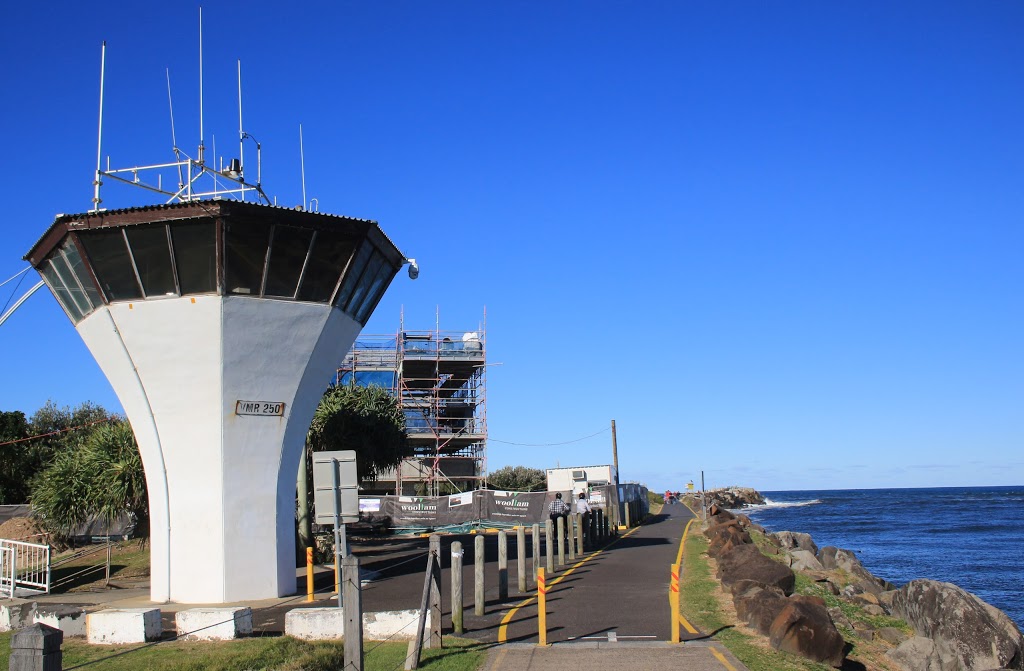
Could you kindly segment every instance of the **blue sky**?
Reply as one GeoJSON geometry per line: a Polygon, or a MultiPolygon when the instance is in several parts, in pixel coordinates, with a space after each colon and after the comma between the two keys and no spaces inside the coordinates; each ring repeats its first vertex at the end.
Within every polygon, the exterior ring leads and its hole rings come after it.
{"type": "MultiPolygon", "coordinates": [[[[396,332],[402,308],[409,328],[458,329],[487,321],[489,368],[489,465],[572,466],[610,462],[610,433],[560,446],[524,447],[507,443],[560,443],[596,433],[617,420],[622,477],[677,490],[704,471],[709,486],[737,484],[769,489],[1024,484],[1024,40],[1024,5],[1017,3],[834,3],[608,2],[284,3],[205,4],[205,135],[227,159],[237,154],[236,59],[242,59],[245,128],[263,143],[263,185],[282,205],[302,202],[297,126],[303,124],[307,192],[324,211],[374,219],[423,270],[417,281],[398,276],[365,331],[396,332]]],[[[95,162],[100,42],[108,40],[104,150],[116,166],[171,159],[165,68],[170,68],[178,144],[193,153],[199,136],[197,4],[170,9],[139,3],[58,6],[19,2],[7,10],[2,56],[5,212],[0,230],[0,282],[24,267],[21,257],[58,213],[88,210],[95,162]]],[[[48,399],[70,406],[89,399],[119,410],[114,394],[53,298],[39,292],[0,331],[5,368],[0,409],[32,412],[48,399]]],[[[137,204],[139,195],[109,187],[103,194],[109,208],[137,204]]],[[[0,288],[0,305],[7,302],[13,283],[0,288]]]]}

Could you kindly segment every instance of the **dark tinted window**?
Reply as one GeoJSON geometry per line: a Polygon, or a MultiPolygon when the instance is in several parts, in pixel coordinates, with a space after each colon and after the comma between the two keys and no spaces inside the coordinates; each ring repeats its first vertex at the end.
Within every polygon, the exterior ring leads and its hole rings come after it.
{"type": "Polygon", "coordinates": [[[353,315],[356,320],[361,323],[365,323],[371,312],[378,302],[383,292],[386,288],[388,280],[392,277],[395,271],[393,267],[385,261],[381,266],[376,276],[372,281],[360,306],[353,311],[353,315]]]}
{"type": "Polygon", "coordinates": [[[343,304],[342,309],[355,318],[357,309],[366,296],[369,286],[377,275],[384,261],[383,256],[375,249],[364,271],[357,282],[354,290],[347,304],[343,304]]]}
{"type": "Polygon", "coordinates": [[[329,300],[337,284],[343,269],[353,251],[354,242],[345,236],[336,232],[318,231],[298,295],[299,300],[325,302],[329,300]]]}
{"type": "Polygon", "coordinates": [[[181,294],[209,293],[217,291],[216,272],[216,228],[213,220],[198,222],[183,222],[170,224],[176,266],[181,294]]]}
{"type": "Polygon", "coordinates": [[[120,229],[79,232],[79,238],[85,248],[93,269],[108,300],[112,301],[138,299],[142,295],[134,273],[122,233],[120,229]]]}
{"type": "Polygon", "coordinates": [[[312,230],[276,225],[274,231],[264,295],[291,298],[295,295],[300,275],[308,253],[312,234],[312,230]]]}
{"type": "Polygon", "coordinates": [[[226,225],[226,293],[260,295],[263,273],[270,236],[270,223],[232,219],[226,225]]]}
{"type": "Polygon", "coordinates": [[[369,259],[373,247],[368,241],[364,241],[346,273],[341,290],[337,299],[336,304],[344,309],[348,302],[369,259]]]}
{"type": "Polygon", "coordinates": [[[82,318],[83,314],[72,299],[63,279],[54,269],[50,261],[45,261],[40,268],[40,272],[53,292],[59,302],[72,321],[76,323],[82,318]]]}
{"type": "Polygon", "coordinates": [[[68,292],[70,298],[75,304],[82,315],[88,314],[91,310],[91,306],[85,296],[74,275],[71,271],[65,257],[58,251],[49,259],[54,270],[61,278],[63,284],[68,292]]]}
{"type": "Polygon", "coordinates": [[[84,289],[87,297],[93,308],[95,308],[102,304],[102,300],[95,286],[93,279],[86,268],[77,248],[69,238],[61,248],[73,272],[84,289]]]}
{"type": "Polygon", "coordinates": [[[178,295],[170,259],[170,247],[165,224],[138,226],[125,229],[132,253],[146,296],[151,297],[170,295],[178,295]]]}

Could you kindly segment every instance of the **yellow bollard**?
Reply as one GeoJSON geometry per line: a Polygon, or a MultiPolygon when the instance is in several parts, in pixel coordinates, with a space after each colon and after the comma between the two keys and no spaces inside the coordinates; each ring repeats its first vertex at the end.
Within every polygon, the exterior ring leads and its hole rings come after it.
{"type": "Polygon", "coordinates": [[[546,614],[546,596],[547,592],[545,576],[545,569],[542,567],[538,567],[537,572],[538,612],[539,646],[547,647],[546,614]]]}
{"type": "Polygon", "coordinates": [[[313,547],[307,547],[306,550],[307,578],[307,602],[312,602],[314,599],[314,583],[313,560],[313,547]]]}
{"type": "Polygon", "coordinates": [[[671,623],[671,643],[680,643],[680,624],[679,611],[680,603],[679,588],[680,564],[672,564],[670,570],[670,591],[671,623]]]}
{"type": "Polygon", "coordinates": [[[339,604],[342,600],[341,589],[341,567],[339,563],[339,554],[335,551],[334,564],[335,586],[334,591],[338,596],[339,604]]]}

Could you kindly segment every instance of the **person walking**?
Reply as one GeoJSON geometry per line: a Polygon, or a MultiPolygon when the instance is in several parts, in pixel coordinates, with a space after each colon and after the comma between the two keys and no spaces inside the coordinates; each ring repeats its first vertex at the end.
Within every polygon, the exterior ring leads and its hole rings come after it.
{"type": "Polygon", "coordinates": [[[555,494],[555,498],[549,504],[549,517],[553,523],[557,523],[557,519],[568,515],[570,508],[562,499],[562,495],[560,492],[555,494]]]}
{"type": "Polygon", "coordinates": [[[576,504],[576,511],[580,516],[581,523],[583,531],[583,540],[585,545],[589,545],[592,541],[589,537],[589,528],[591,513],[591,507],[586,497],[586,492],[580,492],[576,504]]]}

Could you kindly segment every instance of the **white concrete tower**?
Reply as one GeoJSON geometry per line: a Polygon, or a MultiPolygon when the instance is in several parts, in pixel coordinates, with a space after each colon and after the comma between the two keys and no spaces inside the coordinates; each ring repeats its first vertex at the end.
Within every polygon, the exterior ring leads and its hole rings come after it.
{"type": "Polygon", "coordinates": [[[305,437],[316,406],[333,373],[405,259],[375,222],[231,200],[207,200],[59,217],[25,257],[43,276],[114,388],[135,431],[146,473],[151,517],[151,599],[158,602],[221,603],[268,598],[295,593],[295,481],[305,437]]]}

